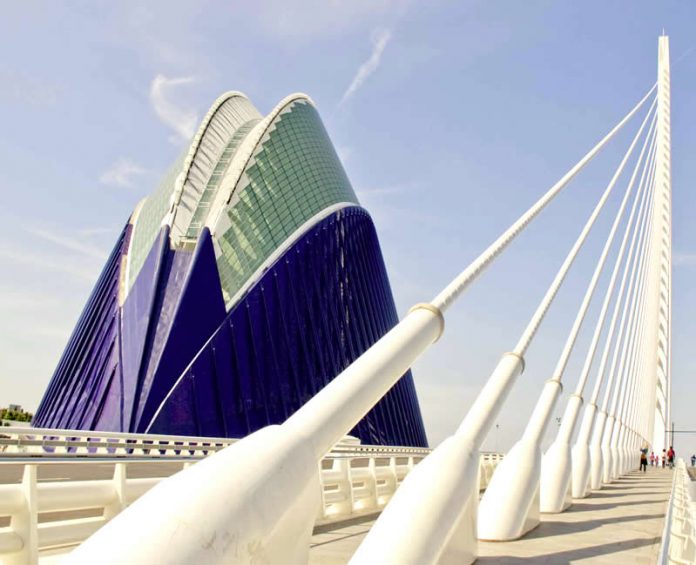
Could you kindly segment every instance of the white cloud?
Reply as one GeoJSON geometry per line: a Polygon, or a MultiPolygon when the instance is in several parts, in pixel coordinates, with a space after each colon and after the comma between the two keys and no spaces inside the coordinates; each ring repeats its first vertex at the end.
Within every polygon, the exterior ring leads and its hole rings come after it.
{"type": "Polygon", "coordinates": [[[387,197],[402,194],[408,190],[405,186],[396,185],[394,186],[390,186],[375,188],[366,188],[355,189],[359,197],[364,198],[377,198],[386,196],[387,197]]]}
{"type": "Polygon", "coordinates": [[[336,152],[344,167],[346,166],[353,152],[352,148],[348,146],[334,145],[336,152]]]}
{"type": "Polygon", "coordinates": [[[159,74],[153,79],[150,90],[150,100],[157,115],[162,122],[174,130],[175,134],[170,140],[176,143],[189,140],[195,132],[198,122],[198,115],[194,110],[181,108],[169,101],[168,96],[172,88],[193,83],[194,77],[188,77],[168,78],[163,75],[159,74]]]}
{"type": "Polygon", "coordinates": [[[107,170],[99,177],[100,183],[113,186],[129,188],[134,186],[134,182],[135,178],[144,174],[148,171],[136,163],[126,158],[120,158],[107,170]]]}
{"type": "Polygon", "coordinates": [[[691,267],[696,266],[696,254],[692,253],[686,253],[674,252],[672,259],[673,264],[675,267],[680,266],[691,267]]]}
{"type": "Polygon", "coordinates": [[[27,74],[21,71],[0,69],[0,83],[3,87],[0,91],[0,100],[4,103],[27,105],[34,108],[43,109],[55,107],[59,99],[59,90],[58,86],[47,82],[31,74],[27,74]]]}
{"type": "Polygon", "coordinates": [[[109,235],[114,234],[114,235],[118,232],[118,228],[114,227],[88,227],[78,229],[76,233],[82,236],[90,237],[91,236],[109,235]]]}
{"type": "Polygon", "coordinates": [[[240,20],[251,22],[253,28],[284,40],[315,40],[319,38],[334,38],[350,32],[372,26],[377,22],[390,22],[399,19],[413,2],[409,0],[298,0],[291,2],[284,0],[263,0],[259,2],[235,2],[233,9],[236,17],[240,20]]]}
{"type": "Polygon", "coordinates": [[[0,248],[0,258],[4,259],[15,264],[24,265],[33,269],[40,274],[45,274],[48,272],[54,272],[66,274],[81,281],[86,282],[94,283],[98,274],[98,270],[92,268],[84,263],[69,261],[62,257],[56,258],[54,254],[48,255],[40,254],[7,248],[0,248]]]}
{"type": "Polygon", "coordinates": [[[382,55],[385,48],[391,37],[391,31],[384,29],[375,31],[372,38],[373,46],[372,52],[370,56],[358,69],[352,81],[347,89],[344,93],[339,104],[342,105],[360,89],[369,76],[373,74],[378,68],[380,64],[382,55]]]}
{"type": "Polygon", "coordinates": [[[48,307],[59,305],[61,303],[57,299],[44,294],[28,292],[22,289],[15,289],[7,287],[0,287],[0,312],[5,311],[32,311],[30,312],[40,311],[48,307]]]}
{"type": "Polygon", "coordinates": [[[85,256],[101,261],[105,259],[108,252],[83,240],[85,238],[77,239],[69,236],[63,231],[57,232],[44,228],[26,228],[26,231],[33,235],[59,246],[66,250],[73,251],[85,256]]]}

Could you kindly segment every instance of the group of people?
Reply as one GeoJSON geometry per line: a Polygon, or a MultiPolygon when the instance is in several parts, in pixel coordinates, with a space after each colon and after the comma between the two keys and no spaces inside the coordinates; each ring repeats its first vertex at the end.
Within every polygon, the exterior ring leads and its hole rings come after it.
{"type": "MultiPolygon", "coordinates": [[[[649,448],[645,447],[641,449],[640,468],[643,472],[647,472],[648,460],[651,466],[660,466],[664,469],[667,465],[671,470],[674,466],[674,462],[676,453],[671,445],[669,450],[663,449],[661,456],[651,451],[649,459],[647,453],[649,448]]],[[[696,456],[692,456],[692,466],[696,460],[696,456]]]]}

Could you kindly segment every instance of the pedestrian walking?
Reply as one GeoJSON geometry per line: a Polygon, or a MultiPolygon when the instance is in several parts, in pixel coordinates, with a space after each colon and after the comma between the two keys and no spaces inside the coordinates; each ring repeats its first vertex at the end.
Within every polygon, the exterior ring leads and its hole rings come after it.
{"type": "Polygon", "coordinates": [[[647,465],[648,461],[646,453],[646,450],[641,450],[640,459],[640,470],[641,470],[645,473],[647,470],[647,465]]]}
{"type": "Polygon", "coordinates": [[[651,467],[656,465],[655,464],[656,456],[655,457],[654,451],[651,451],[651,453],[649,459],[651,467]]]}
{"type": "Polygon", "coordinates": [[[667,451],[668,462],[670,469],[674,469],[674,461],[676,453],[675,452],[672,445],[670,448],[668,452],[667,451]]]}
{"type": "Polygon", "coordinates": [[[663,449],[662,451],[661,462],[662,468],[665,468],[666,464],[667,455],[666,453],[666,449],[663,449]]]}
{"type": "Polygon", "coordinates": [[[692,467],[696,466],[696,454],[693,454],[691,457],[691,465],[692,467]]]}

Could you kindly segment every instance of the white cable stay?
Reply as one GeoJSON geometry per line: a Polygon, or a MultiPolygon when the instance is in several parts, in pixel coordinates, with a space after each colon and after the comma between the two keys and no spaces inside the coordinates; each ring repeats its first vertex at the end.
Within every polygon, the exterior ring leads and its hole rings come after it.
{"type": "MultiPolygon", "coordinates": [[[[650,145],[647,155],[644,155],[645,149],[644,145],[634,170],[631,182],[635,180],[635,172],[641,167],[641,175],[638,185],[638,190],[634,199],[621,243],[619,247],[610,279],[580,375],[576,392],[583,391],[589,375],[616,286],[619,272],[628,248],[629,237],[633,234],[632,245],[640,228],[649,192],[645,174],[654,153],[655,134],[654,129],[649,133],[650,145]]],[[[590,401],[586,406],[577,440],[572,453],[572,497],[579,498],[587,496],[588,492],[590,468],[590,455],[589,444],[597,410],[596,402],[604,379],[603,370],[597,377],[590,401]]],[[[610,340],[614,329],[612,324],[606,339],[610,340]]],[[[631,244],[626,265],[634,252],[631,244]]],[[[624,287],[622,286],[617,299],[617,303],[621,298],[624,287]]]]}
{"type": "MultiPolygon", "coordinates": [[[[471,458],[471,450],[479,448],[498,413],[515,379],[523,369],[523,355],[536,332],[616,183],[615,175],[592,212],[513,351],[503,356],[455,434],[439,446],[402,487],[387,510],[380,517],[359,548],[351,562],[363,564],[378,562],[385,563],[412,563],[431,562],[444,558],[442,554],[446,538],[452,535],[490,539],[506,539],[511,535],[517,535],[517,524],[525,521],[524,510],[530,506],[523,502],[499,499],[497,484],[523,486],[517,491],[522,498],[534,495],[534,487],[518,477],[510,483],[510,474],[517,475],[520,459],[527,460],[526,454],[516,457],[514,449],[510,452],[497,471],[479,506],[478,533],[468,532],[453,533],[462,512],[472,504],[471,478],[467,476],[472,466],[465,463],[471,458]],[[443,474],[429,465],[428,460],[448,461],[447,466],[461,469],[460,473],[451,473],[446,476],[449,498],[436,505],[430,499],[428,514],[432,515],[433,525],[427,529],[427,536],[417,532],[415,524],[409,522],[408,516],[421,509],[433,495],[433,485],[443,480],[443,474]],[[502,502],[507,508],[519,508],[502,518],[499,511],[502,502]],[[405,548],[394,552],[384,549],[396,546],[405,548]],[[516,534],[504,533],[509,528],[516,534]],[[442,516],[449,516],[444,524],[442,516]],[[486,515],[486,506],[491,510],[486,515]]],[[[537,431],[544,428],[542,413],[535,413],[531,419],[528,429],[537,431]]],[[[630,147],[629,156],[641,135],[651,114],[649,111],[630,147]]],[[[458,288],[464,288],[466,276],[460,275],[458,288]]],[[[622,171],[627,159],[627,155],[619,166],[622,171]]],[[[473,277],[479,271],[466,269],[473,277]]],[[[506,241],[502,236],[496,243],[506,241]]],[[[552,189],[545,197],[554,194],[552,189]]],[[[515,225],[509,231],[515,233],[515,225]]],[[[489,251],[494,257],[496,251],[489,251]]]]}
{"type": "Polygon", "coordinates": [[[629,121],[648,99],[656,87],[657,82],[626,116],[599,142],[531,207],[458,276],[433,300],[432,304],[444,312],[468,286],[489,266],[493,259],[503,251],[509,244],[567,185],[599,152],[622,128],[629,121]]]}
{"type": "MultiPolygon", "coordinates": [[[[545,384],[520,439],[512,448],[496,473],[479,505],[478,534],[480,538],[497,540],[516,539],[539,523],[539,511],[544,509],[544,504],[549,505],[557,503],[546,489],[540,503],[535,502],[536,494],[539,490],[541,477],[541,442],[562,389],[561,380],[588,308],[619,222],[627,201],[625,196],[612,229],[601,254],[555,368],[550,379],[545,384]],[[499,511],[501,507],[519,508],[501,518],[499,511]],[[529,471],[515,481],[520,469],[526,467],[529,471]]],[[[513,352],[522,355],[529,345],[604,207],[635,148],[642,136],[652,114],[653,102],[607,186],[571,248],[513,352]]],[[[632,187],[629,183],[626,192],[627,197],[632,187]]],[[[578,396],[575,404],[579,409],[578,396]]],[[[571,475],[568,468],[567,479],[571,475]]],[[[567,485],[562,484],[564,491],[567,485]]]]}
{"type": "MultiPolygon", "coordinates": [[[[111,563],[149,564],[222,563],[256,560],[265,562],[298,564],[306,562],[313,522],[322,505],[319,460],[367,413],[444,330],[444,312],[641,109],[658,88],[657,119],[647,156],[637,194],[645,191],[631,239],[622,282],[613,314],[623,311],[614,343],[615,314],[605,348],[615,343],[606,394],[613,393],[609,424],[603,430],[615,455],[635,447],[640,440],[635,406],[647,402],[638,396],[647,376],[638,377],[647,358],[639,347],[652,339],[644,324],[653,319],[660,272],[650,263],[659,253],[656,240],[668,217],[660,224],[656,185],[668,177],[665,161],[668,150],[668,86],[664,77],[666,37],[660,39],[659,81],[613,129],[429,303],[416,305],[406,317],[280,426],[268,426],[159,483],[82,544],[65,562],[74,564],[111,563]]],[[[478,517],[479,450],[516,379],[524,368],[524,354],[636,146],[652,112],[651,108],[622,160],[513,352],[504,354],[456,432],[439,445],[408,474],[352,558],[354,564],[418,565],[441,562],[472,563],[476,558],[476,537],[491,531],[497,540],[512,533],[527,509],[513,504],[495,509],[502,526],[485,530],[484,506],[493,507],[495,484],[504,482],[506,461],[515,454],[510,452],[493,476],[478,517]]],[[[616,219],[559,362],[558,376],[547,386],[528,426],[535,454],[516,468],[514,489],[522,483],[535,488],[540,467],[539,430],[543,429],[560,387],[560,378],[619,224],[616,219]]],[[[625,469],[628,460],[615,457],[617,470],[625,469]]],[[[635,169],[626,192],[631,192],[637,174],[635,169]]],[[[583,375],[578,391],[584,390],[588,375],[583,375]]],[[[669,196],[669,185],[659,193],[663,199],[669,196]]],[[[619,216],[624,214],[628,195],[622,203],[619,216]]],[[[596,378],[602,380],[607,360],[596,378]]]]}
{"type": "MultiPolygon", "coordinates": [[[[568,399],[556,438],[543,457],[540,479],[540,512],[559,512],[570,505],[570,487],[572,470],[570,444],[583,400],[583,393],[589,371],[581,373],[574,392],[568,399]]],[[[646,149],[654,131],[656,112],[652,120],[620,205],[589,283],[574,322],[552,376],[552,380],[561,380],[603,270],[616,234],[633,191],[634,186],[646,149]]],[[[621,174],[655,106],[654,102],[639,131],[625,155],[610,182],[610,187],[621,174]]],[[[599,336],[597,330],[601,328],[612,285],[612,281],[606,295],[595,333],[597,340],[599,336]]],[[[632,213],[625,230],[624,242],[631,229],[632,213]]],[[[640,189],[634,200],[633,213],[640,196],[640,189]]],[[[620,263],[621,253],[618,254],[616,265],[620,263]]],[[[595,340],[590,346],[591,352],[596,344],[595,340]]],[[[612,276],[613,280],[617,271],[615,267],[612,276]]],[[[547,425],[551,412],[547,414],[547,425]]]]}
{"type": "MultiPolygon", "coordinates": [[[[617,412],[618,402],[625,396],[628,386],[626,375],[623,369],[625,365],[625,360],[630,354],[630,346],[636,337],[635,330],[637,321],[642,319],[643,313],[643,302],[641,298],[645,285],[648,252],[650,247],[649,235],[652,224],[652,215],[648,214],[642,237],[644,241],[642,246],[643,252],[638,257],[638,261],[634,263],[628,291],[625,298],[623,314],[619,329],[619,336],[616,340],[610,373],[615,377],[615,383],[611,406],[608,410],[601,439],[602,451],[601,465],[603,481],[608,482],[615,478],[618,460],[618,453],[616,444],[622,423],[617,412]]],[[[652,189],[653,170],[648,181],[652,189]]],[[[650,211],[654,205],[651,199],[650,211]]]]}

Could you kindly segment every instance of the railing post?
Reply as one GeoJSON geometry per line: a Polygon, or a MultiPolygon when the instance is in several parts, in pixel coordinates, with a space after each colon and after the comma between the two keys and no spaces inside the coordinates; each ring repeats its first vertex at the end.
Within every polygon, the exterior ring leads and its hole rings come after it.
{"type": "Polygon", "coordinates": [[[119,462],[114,465],[114,471],[112,479],[115,493],[115,499],[113,503],[105,507],[103,516],[107,520],[109,520],[126,508],[126,492],[127,470],[127,466],[125,462],[119,462]]]}
{"type": "Polygon", "coordinates": [[[13,515],[11,521],[11,528],[22,540],[23,547],[20,551],[5,557],[4,565],[38,565],[38,522],[37,499],[37,467],[33,465],[25,465],[21,485],[23,500],[21,511],[13,515]]]}
{"type": "MultiPolygon", "coordinates": [[[[650,96],[653,89],[588,153],[437,296],[432,303],[416,305],[407,316],[323,388],[282,425],[263,428],[201,463],[158,484],[121,516],[104,527],[70,555],[68,563],[91,563],[104,556],[104,546],[112,547],[107,560],[113,563],[148,564],[154,561],[172,563],[250,561],[306,563],[313,517],[321,503],[317,463],[388,391],[420,355],[444,332],[444,311],[472,283],[633,116],[650,96]],[[223,494],[230,504],[219,504],[223,494]]],[[[422,555],[458,557],[464,563],[476,558],[475,521],[478,497],[479,448],[522,366],[522,352],[506,354],[477,400],[464,423],[464,430],[449,438],[414,470],[386,510],[399,498],[420,511],[419,496],[429,497],[428,518],[421,514],[418,521],[407,527],[386,525],[391,534],[405,543],[382,543],[392,554],[389,563],[406,563],[394,551],[396,546],[407,546],[414,563],[423,563],[422,555]],[[400,497],[405,487],[412,492],[400,497]],[[438,493],[430,493],[435,484],[438,493]]],[[[539,309],[522,341],[529,345],[547,307],[539,309]]],[[[553,299],[566,274],[556,278],[549,300],[553,299]]],[[[363,562],[388,562],[372,558],[377,554],[367,556],[363,562]]],[[[412,519],[415,513],[410,510],[398,519],[412,519]]]]}
{"type": "Polygon", "coordinates": [[[375,510],[379,509],[380,505],[379,504],[378,481],[377,477],[376,464],[376,460],[374,457],[370,457],[368,464],[369,480],[371,489],[370,504],[371,508],[375,510]]]}
{"type": "MultiPolygon", "coordinates": [[[[340,515],[350,516],[352,514],[354,505],[352,481],[351,478],[351,474],[350,459],[343,458],[333,460],[333,468],[340,472],[342,478],[341,483],[343,486],[345,498],[345,502],[339,503],[337,510],[337,514],[340,515]]],[[[339,486],[339,493],[341,489],[339,486]]]]}

